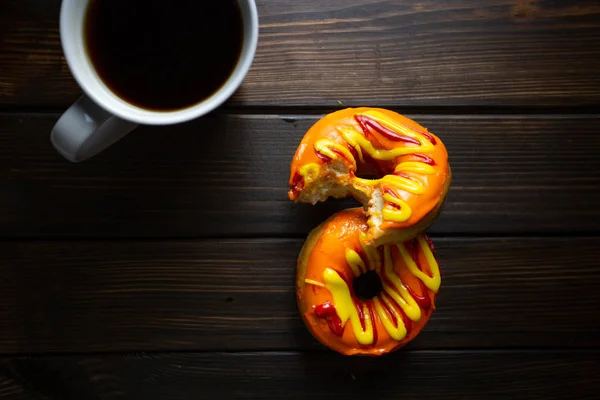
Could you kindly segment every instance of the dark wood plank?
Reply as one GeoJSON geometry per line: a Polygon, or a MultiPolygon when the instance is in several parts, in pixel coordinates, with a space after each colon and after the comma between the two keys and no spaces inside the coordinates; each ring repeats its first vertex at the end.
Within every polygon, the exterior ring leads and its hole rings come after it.
{"type": "MultiPolygon", "coordinates": [[[[258,0],[261,25],[259,47],[253,67],[240,90],[228,104],[235,106],[334,106],[339,100],[349,105],[450,105],[454,106],[505,105],[547,106],[552,105],[598,105],[600,93],[600,51],[597,45],[599,39],[600,11],[596,0],[580,0],[576,2],[499,0],[424,2],[409,0],[333,0],[294,2],[283,0],[258,0]]],[[[61,51],[58,30],[59,0],[4,0],[0,17],[0,105],[7,107],[66,107],[78,97],[80,92],[70,74],[61,51]]]]}
{"type": "Polygon", "coordinates": [[[303,353],[178,354],[89,356],[14,358],[8,360],[31,386],[49,398],[72,399],[190,399],[240,398],[247,399],[396,399],[400,398],[455,399],[595,399],[600,388],[600,354],[596,351],[586,352],[542,351],[418,351],[396,353],[391,356],[377,359],[369,358],[346,358],[331,354],[303,353]]]}
{"type": "Polygon", "coordinates": [[[24,388],[17,383],[13,380],[7,377],[2,376],[4,371],[0,370],[0,398],[7,399],[28,399],[24,395],[24,388]]]}
{"type": "MultiPolygon", "coordinates": [[[[242,236],[301,237],[323,220],[340,209],[358,205],[353,200],[328,202],[315,206],[294,204],[287,198],[289,167],[294,152],[302,137],[318,117],[254,116],[220,115],[171,128],[141,128],[96,158],[76,165],[67,162],[51,147],[48,135],[58,115],[0,115],[0,194],[0,238],[155,237],[237,237],[242,236]]],[[[418,115],[413,117],[442,137],[449,149],[453,171],[453,183],[444,211],[430,231],[435,234],[493,234],[507,235],[576,233],[586,235],[600,233],[600,138],[598,117],[506,116],[440,116],[418,115]]]]}
{"type": "MultiPolygon", "coordinates": [[[[0,243],[3,260],[0,273],[0,353],[179,350],[252,350],[323,349],[307,332],[297,312],[295,298],[295,261],[302,243],[298,240],[238,240],[234,241],[80,242],[0,243]]],[[[453,239],[435,238],[444,275],[437,310],[422,334],[410,344],[410,348],[433,349],[476,347],[592,347],[600,345],[600,320],[592,315],[600,306],[599,238],[580,239],[453,239]]]]}
{"type": "Polygon", "coordinates": [[[31,386],[20,377],[15,369],[15,364],[9,359],[0,359],[0,399],[22,400],[31,399],[37,400],[46,398],[44,396],[37,392],[31,386]]]}

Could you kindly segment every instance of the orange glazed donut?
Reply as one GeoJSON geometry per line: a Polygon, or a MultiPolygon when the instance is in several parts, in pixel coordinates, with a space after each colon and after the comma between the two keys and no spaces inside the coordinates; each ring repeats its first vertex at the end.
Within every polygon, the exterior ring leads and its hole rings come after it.
{"type": "Polygon", "coordinates": [[[408,241],[374,247],[365,243],[368,229],[367,217],[361,207],[337,213],[311,232],[300,254],[297,269],[297,300],[300,313],[306,325],[315,338],[333,350],[345,355],[365,355],[378,356],[400,348],[416,337],[427,322],[435,306],[435,301],[441,282],[440,270],[434,255],[433,247],[425,235],[414,233],[416,237],[408,241]]]}
{"type": "Polygon", "coordinates": [[[367,238],[368,243],[378,245],[388,242],[406,240],[430,226],[439,213],[449,188],[451,177],[447,150],[439,138],[417,123],[394,112],[378,108],[348,108],[327,115],[312,126],[302,140],[295,154],[291,166],[288,196],[292,201],[315,204],[330,197],[337,198],[352,196],[361,203],[367,212],[369,228],[367,238]],[[363,179],[359,175],[374,175],[376,179],[363,179]]]}

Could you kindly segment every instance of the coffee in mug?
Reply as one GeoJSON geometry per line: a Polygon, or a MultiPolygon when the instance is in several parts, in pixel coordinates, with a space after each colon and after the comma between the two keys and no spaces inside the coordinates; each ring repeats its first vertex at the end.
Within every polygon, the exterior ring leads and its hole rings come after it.
{"type": "Polygon", "coordinates": [[[173,111],[191,106],[209,97],[221,87],[232,73],[240,57],[244,34],[241,10],[236,0],[201,1],[179,0],[91,0],[88,5],[84,25],[84,38],[86,50],[96,72],[110,90],[125,101],[141,108],[158,111],[173,111]]]}
{"type": "Polygon", "coordinates": [[[242,83],[253,61],[258,41],[258,16],[255,0],[226,0],[204,1],[178,0],[62,0],[60,19],[60,38],[66,61],[72,74],[84,93],[58,120],[51,133],[51,141],[56,150],[69,161],[78,162],[91,158],[125,136],[140,124],[153,125],[169,125],[189,121],[209,113],[226,101],[242,83]]]}

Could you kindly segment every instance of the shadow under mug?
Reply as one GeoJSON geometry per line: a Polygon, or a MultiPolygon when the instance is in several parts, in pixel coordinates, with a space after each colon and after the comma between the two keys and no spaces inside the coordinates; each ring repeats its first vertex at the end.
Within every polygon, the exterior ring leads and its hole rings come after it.
{"type": "Polygon", "coordinates": [[[51,143],[60,154],[71,162],[80,162],[95,156],[135,129],[139,124],[154,125],[167,125],[181,123],[198,118],[214,110],[227,100],[239,87],[248,72],[253,61],[258,41],[259,22],[255,0],[238,0],[243,22],[243,40],[241,52],[237,65],[227,80],[218,91],[201,102],[184,109],[168,112],[151,111],[133,105],[114,94],[98,76],[86,51],[84,40],[84,22],[89,0],[63,0],[60,13],[60,37],[66,60],[72,74],[84,93],[58,120],[51,133],[51,143]]]}

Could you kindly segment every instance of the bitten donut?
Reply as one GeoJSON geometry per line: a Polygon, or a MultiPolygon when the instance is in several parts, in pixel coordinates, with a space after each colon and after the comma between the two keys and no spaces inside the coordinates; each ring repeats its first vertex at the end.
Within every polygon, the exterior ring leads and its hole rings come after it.
{"type": "Polygon", "coordinates": [[[434,254],[434,249],[426,235],[412,231],[415,237],[408,241],[374,247],[365,243],[368,229],[368,219],[362,208],[356,208],[337,213],[311,232],[299,256],[297,268],[297,302],[300,313],[306,325],[315,338],[328,347],[344,355],[365,355],[378,356],[402,347],[416,337],[427,322],[435,306],[435,301],[441,282],[440,270],[434,254]]]}
{"type": "Polygon", "coordinates": [[[402,240],[410,239],[409,234],[423,231],[433,223],[440,211],[449,188],[451,177],[447,151],[441,140],[419,124],[395,112],[378,108],[348,108],[327,115],[312,126],[301,141],[291,164],[288,196],[292,201],[315,204],[330,197],[337,198],[352,196],[361,203],[366,210],[368,219],[367,241],[375,245],[402,240]],[[375,179],[365,179],[366,175],[375,179]]]}

